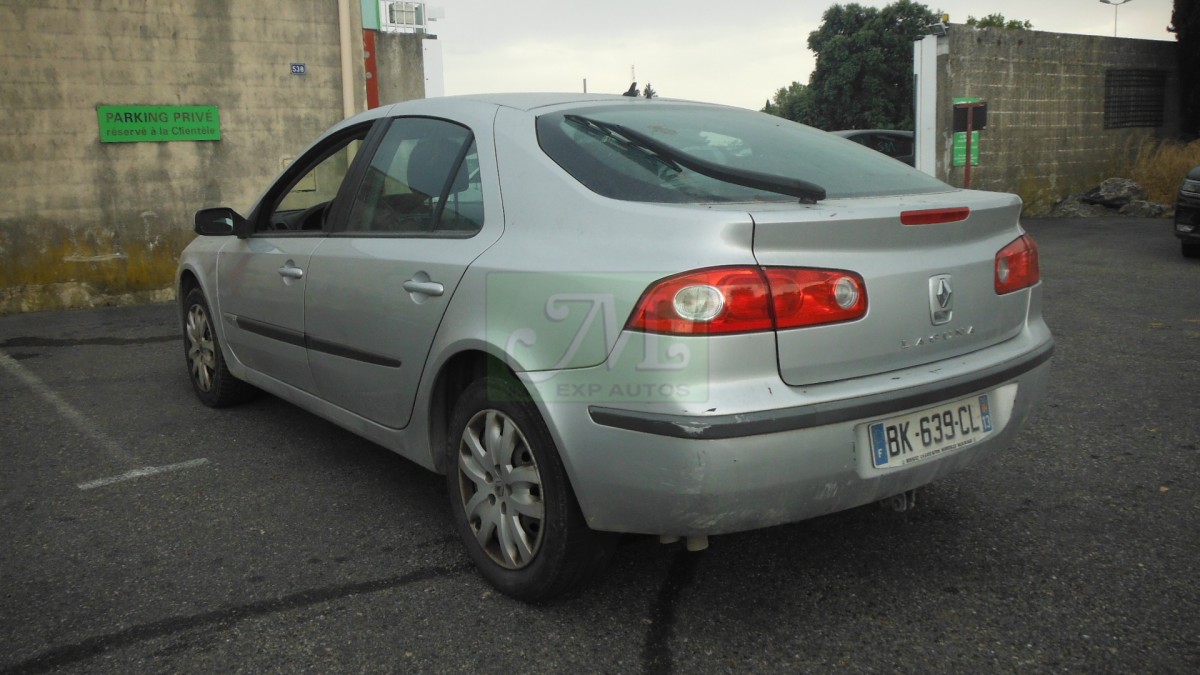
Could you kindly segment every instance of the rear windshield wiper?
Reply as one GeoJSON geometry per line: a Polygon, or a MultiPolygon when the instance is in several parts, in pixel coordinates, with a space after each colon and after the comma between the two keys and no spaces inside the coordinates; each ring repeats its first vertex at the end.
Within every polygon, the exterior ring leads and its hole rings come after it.
{"type": "Polygon", "coordinates": [[[684,168],[677,163],[660,152],[656,148],[620,133],[619,125],[615,125],[575,115],[569,114],[564,116],[566,121],[576,125],[586,132],[603,141],[612,141],[640,152],[647,158],[670,168],[678,173],[682,173],[684,168]]]}
{"type": "Polygon", "coordinates": [[[577,115],[564,115],[566,121],[619,134],[632,143],[651,151],[668,163],[678,165],[717,180],[750,188],[796,197],[803,203],[815,203],[826,198],[826,192],[823,187],[806,181],[722,165],[685,153],[650,136],[622,125],[597,120],[577,115]]]}

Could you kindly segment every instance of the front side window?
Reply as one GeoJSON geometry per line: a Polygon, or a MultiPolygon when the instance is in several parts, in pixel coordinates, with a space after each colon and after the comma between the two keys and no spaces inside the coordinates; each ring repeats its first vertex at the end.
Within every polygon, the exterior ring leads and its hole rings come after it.
{"type": "Polygon", "coordinates": [[[412,117],[393,120],[371,161],[355,199],[347,224],[347,231],[417,235],[422,234],[459,235],[476,233],[483,225],[483,194],[480,180],[479,159],[473,135],[468,128],[442,120],[412,117]]]}
{"type": "Polygon", "coordinates": [[[539,116],[537,123],[538,138],[543,150],[577,180],[601,195],[623,200],[672,203],[779,202],[795,201],[794,197],[733,184],[684,168],[615,130],[622,126],[687,155],[733,169],[804,181],[823,188],[828,198],[915,194],[947,191],[954,188],[900,163],[881,162],[878,155],[846,140],[780,118],[739,109],[710,106],[639,102],[631,104],[601,105],[539,116]]]}
{"type": "Polygon", "coordinates": [[[256,231],[297,231],[319,232],[326,228],[330,208],[370,128],[369,124],[350,129],[337,135],[299,160],[307,169],[294,173],[286,189],[280,190],[266,211],[269,215],[257,224],[256,231]]]}

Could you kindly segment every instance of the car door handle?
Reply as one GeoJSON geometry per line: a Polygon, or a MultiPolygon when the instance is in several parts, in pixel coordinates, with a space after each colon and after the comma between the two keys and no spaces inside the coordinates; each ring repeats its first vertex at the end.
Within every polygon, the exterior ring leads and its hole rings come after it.
{"type": "Polygon", "coordinates": [[[441,296],[444,292],[444,287],[441,283],[433,281],[424,281],[411,279],[404,282],[403,287],[407,292],[432,296],[441,296]]]}
{"type": "Polygon", "coordinates": [[[304,275],[304,271],[300,268],[295,266],[289,262],[289,263],[278,269],[279,275],[286,278],[295,279],[301,279],[304,275]]]}

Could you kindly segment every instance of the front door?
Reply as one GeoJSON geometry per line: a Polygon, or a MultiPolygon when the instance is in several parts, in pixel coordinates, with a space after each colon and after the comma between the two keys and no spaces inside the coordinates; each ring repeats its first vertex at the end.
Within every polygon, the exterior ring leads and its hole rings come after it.
{"type": "Polygon", "coordinates": [[[311,256],[329,233],[332,205],[369,128],[369,124],[338,133],[311,149],[286,172],[251,216],[256,231],[249,237],[231,242],[218,254],[218,292],[226,343],[240,362],[256,371],[311,393],[315,390],[307,359],[304,330],[304,298],[311,256]]]}

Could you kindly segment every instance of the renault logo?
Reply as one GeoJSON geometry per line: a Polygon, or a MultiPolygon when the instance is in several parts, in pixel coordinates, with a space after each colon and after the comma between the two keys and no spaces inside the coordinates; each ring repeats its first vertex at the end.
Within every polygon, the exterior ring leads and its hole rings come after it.
{"type": "Polygon", "coordinates": [[[953,293],[950,275],[938,275],[930,279],[929,286],[931,321],[933,325],[941,325],[951,321],[953,314],[953,293]]]}
{"type": "Polygon", "coordinates": [[[938,282],[936,297],[938,304],[941,309],[947,309],[951,300],[952,292],[949,284],[948,279],[942,278],[938,282]]]}

